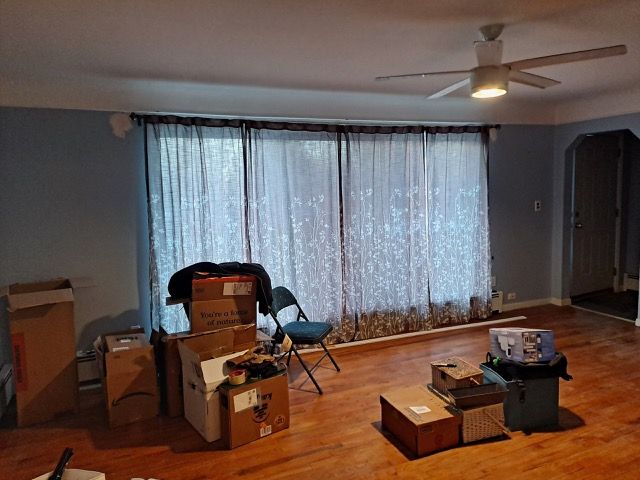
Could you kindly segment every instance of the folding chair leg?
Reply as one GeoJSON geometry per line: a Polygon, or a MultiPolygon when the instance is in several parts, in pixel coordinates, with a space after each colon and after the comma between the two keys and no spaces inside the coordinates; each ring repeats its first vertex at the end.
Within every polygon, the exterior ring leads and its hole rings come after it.
{"type": "Polygon", "coordinates": [[[290,349],[287,355],[287,363],[286,361],[287,367],[289,366],[291,357],[292,349],[290,349]]]}
{"type": "Polygon", "coordinates": [[[317,389],[320,395],[324,393],[313,376],[312,372],[309,369],[302,359],[295,346],[291,346],[291,351],[293,351],[297,357],[300,363],[317,389]]]}
{"type": "Polygon", "coordinates": [[[320,342],[320,344],[326,353],[332,363],[338,372],[341,370],[333,358],[329,351],[326,347],[323,342],[320,342]]]}

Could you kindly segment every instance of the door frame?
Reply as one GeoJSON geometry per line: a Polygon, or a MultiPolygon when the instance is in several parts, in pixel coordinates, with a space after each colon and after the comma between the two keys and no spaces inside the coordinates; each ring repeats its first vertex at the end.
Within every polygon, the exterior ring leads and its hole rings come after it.
{"type": "Polygon", "coordinates": [[[621,276],[622,206],[622,189],[623,177],[624,145],[623,141],[624,135],[623,131],[606,132],[588,133],[579,135],[570,146],[571,156],[570,208],[569,213],[569,286],[568,295],[571,299],[573,286],[573,274],[574,236],[575,230],[574,226],[576,222],[575,213],[575,199],[576,193],[575,189],[576,175],[576,155],[577,147],[588,137],[604,135],[617,135],[619,153],[616,164],[616,203],[615,207],[617,212],[615,223],[614,262],[615,274],[612,275],[612,286],[615,293],[620,290],[622,275],[621,276]]]}

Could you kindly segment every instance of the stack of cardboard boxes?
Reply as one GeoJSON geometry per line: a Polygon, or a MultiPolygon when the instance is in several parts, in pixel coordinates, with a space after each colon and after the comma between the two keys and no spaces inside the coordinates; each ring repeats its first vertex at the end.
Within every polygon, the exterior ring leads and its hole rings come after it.
{"type": "Polygon", "coordinates": [[[160,342],[163,370],[163,399],[166,413],[170,416],[184,415],[194,428],[209,442],[221,439],[227,448],[233,448],[287,428],[289,424],[288,382],[285,369],[270,378],[251,378],[244,384],[232,385],[227,382],[229,371],[227,360],[238,356],[255,347],[259,332],[256,328],[256,278],[248,275],[195,277],[192,282],[192,297],[188,299],[169,299],[168,303],[185,303],[189,314],[192,331],[162,336],[160,342]]]}
{"type": "MultiPolygon", "coordinates": [[[[161,336],[160,341],[151,345],[141,328],[103,334],[95,340],[94,347],[104,395],[109,426],[115,427],[157,416],[162,402],[169,416],[184,416],[207,441],[222,439],[230,449],[287,428],[289,424],[288,386],[286,368],[280,366],[267,378],[248,378],[244,383],[232,385],[227,382],[229,370],[226,361],[243,354],[270,338],[256,329],[256,277],[249,275],[221,276],[196,276],[192,283],[192,297],[187,299],[171,299],[171,303],[186,303],[191,325],[189,332],[161,336]],[[158,389],[159,376],[162,389],[158,389]]],[[[13,357],[13,373],[16,389],[18,426],[24,426],[49,420],[58,414],[76,410],[78,399],[78,379],[75,344],[74,293],[70,279],[60,279],[47,282],[10,285],[1,294],[7,298],[13,357]]]]}

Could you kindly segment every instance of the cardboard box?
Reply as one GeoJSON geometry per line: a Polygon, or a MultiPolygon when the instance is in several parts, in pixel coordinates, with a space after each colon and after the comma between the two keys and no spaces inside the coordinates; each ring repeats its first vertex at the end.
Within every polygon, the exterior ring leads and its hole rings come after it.
{"type": "Polygon", "coordinates": [[[252,329],[234,328],[211,332],[207,335],[201,335],[178,341],[178,348],[182,365],[182,375],[184,410],[185,417],[192,425],[207,441],[211,442],[220,439],[220,412],[218,387],[226,380],[229,370],[226,365],[226,361],[239,355],[255,344],[255,324],[252,329]],[[235,342],[250,333],[252,339],[244,344],[235,342]]]}
{"type": "MultiPolygon", "coordinates": [[[[100,472],[76,469],[65,469],[62,476],[62,480],[105,480],[105,474],[100,472]]],[[[48,480],[53,472],[49,472],[49,473],[39,476],[32,480],[48,480]]]]}
{"type": "Polygon", "coordinates": [[[452,408],[425,387],[420,385],[395,390],[381,395],[382,426],[390,432],[416,456],[421,456],[457,445],[459,441],[459,429],[463,418],[452,408]]]}
{"type": "Polygon", "coordinates": [[[233,275],[233,276],[194,278],[192,281],[192,293],[191,300],[196,301],[217,300],[229,297],[233,297],[237,296],[246,297],[256,296],[256,278],[251,275],[233,275]]]}
{"type": "Polygon", "coordinates": [[[192,301],[190,305],[190,316],[192,333],[214,330],[239,325],[244,325],[256,323],[256,278],[252,276],[240,275],[239,276],[215,277],[196,279],[192,280],[192,301]]]}
{"type": "Polygon", "coordinates": [[[49,420],[60,413],[75,410],[77,406],[78,386],[76,359],[74,312],[74,298],[71,282],[64,278],[51,281],[27,284],[15,284],[6,288],[13,359],[13,375],[15,383],[18,426],[25,426],[49,420]]]}
{"type": "Polygon", "coordinates": [[[536,362],[547,362],[553,360],[556,354],[554,336],[553,330],[535,329],[516,327],[507,327],[505,328],[492,328],[489,330],[490,334],[490,347],[491,355],[525,363],[536,362]]]}
{"type": "Polygon", "coordinates": [[[190,334],[185,332],[174,334],[164,335],[160,341],[160,354],[162,358],[162,368],[163,402],[166,414],[171,417],[184,415],[183,398],[182,364],[177,343],[184,342],[194,350],[206,350],[210,348],[215,348],[224,342],[231,342],[224,353],[229,353],[248,349],[254,347],[256,343],[256,326],[254,324],[234,327],[228,329],[190,334]],[[232,336],[229,332],[233,332],[232,336]]]}
{"type": "Polygon", "coordinates": [[[154,417],[159,413],[159,397],[154,353],[153,348],[147,341],[141,328],[129,331],[117,332],[101,336],[94,343],[98,366],[100,370],[108,417],[108,421],[111,428],[154,417]]]}
{"type": "Polygon", "coordinates": [[[236,386],[226,383],[220,386],[220,402],[221,432],[223,443],[227,448],[232,449],[288,428],[290,420],[287,371],[283,369],[279,374],[268,378],[252,381],[236,386]]]}

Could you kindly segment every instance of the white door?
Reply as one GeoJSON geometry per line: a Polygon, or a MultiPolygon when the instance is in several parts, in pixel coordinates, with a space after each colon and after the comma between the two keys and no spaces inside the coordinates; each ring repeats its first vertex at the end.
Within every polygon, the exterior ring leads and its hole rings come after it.
{"type": "Polygon", "coordinates": [[[613,284],[615,252],[616,200],[618,158],[621,154],[617,135],[603,135],[586,136],[582,143],[576,148],[575,157],[573,228],[572,276],[571,295],[574,296],[605,289],[611,288],[613,284]]]}

